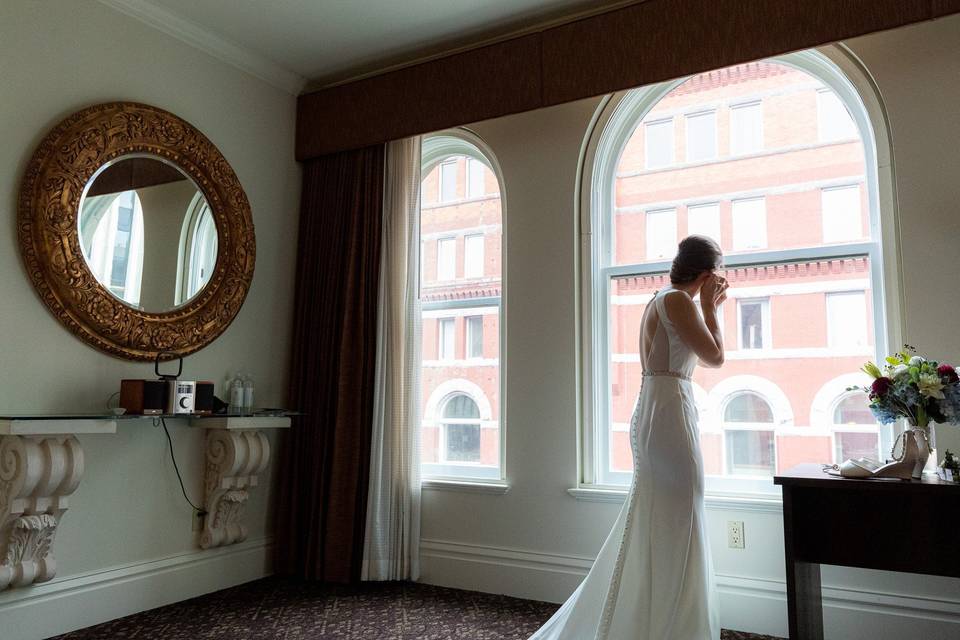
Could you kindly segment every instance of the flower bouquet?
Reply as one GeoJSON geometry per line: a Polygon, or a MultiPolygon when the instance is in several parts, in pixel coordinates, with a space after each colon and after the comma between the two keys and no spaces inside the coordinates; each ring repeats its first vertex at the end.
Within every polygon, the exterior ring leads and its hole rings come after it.
{"type": "Polygon", "coordinates": [[[954,367],[916,355],[913,347],[905,345],[903,350],[887,358],[883,369],[873,362],[866,363],[862,370],[874,379],[869,387],[851,387],[867,393],[870,401],[869,407],[880,424],[891,424],[902,417],[909,423],[920,452],[920,460],[913,476],[919,478],[922,470],[935,447],[932,423],[960,425],[960,378],[954,367]]]}
{"type": "Polygon", "coordinates": [[[874,379],[870,387],[863,388],[853,387],[867,393],[870,400],[870,410],[881,424],[890,424],[903,417],[914,427],[926,430],[930,422],[960,425],[960,377],[953,366],[914,355],[916,349],[906,344],[902,351],[887,358],[883,370],[871,361],[861,369],[874,379]]]}

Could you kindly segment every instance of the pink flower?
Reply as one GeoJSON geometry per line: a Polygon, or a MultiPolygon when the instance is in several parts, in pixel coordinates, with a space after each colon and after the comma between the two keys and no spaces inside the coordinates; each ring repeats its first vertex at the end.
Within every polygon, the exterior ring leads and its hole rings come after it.
{"type": "Polygon", "coordinates": [[[948,364],[943,364],[938,367],[937,372],[941,378],[946,378],[948,383],[957,383],[960,379],[954,367],[948,364]]]}
{"type": "Polygon", "coordinates": [[[871,386],[871,397],[883,397],[888,391],[892,383],[890,379],[886,377],[880,377],[875,379],[871,386]]]}

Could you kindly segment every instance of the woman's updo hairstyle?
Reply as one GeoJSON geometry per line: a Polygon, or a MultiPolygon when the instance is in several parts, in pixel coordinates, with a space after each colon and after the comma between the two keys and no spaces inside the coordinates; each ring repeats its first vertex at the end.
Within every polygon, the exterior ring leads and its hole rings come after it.
{"type": "Polygon", "coordinates": [[[720,247],[714,240],[708,237],[699,235],[692,235],[685,238],[679,243],[678,252],[672,263],[670,274],[670,280],[672,284],[685,284],[695,281],[701,274],[721,267],[723,255],[720,247]]]}

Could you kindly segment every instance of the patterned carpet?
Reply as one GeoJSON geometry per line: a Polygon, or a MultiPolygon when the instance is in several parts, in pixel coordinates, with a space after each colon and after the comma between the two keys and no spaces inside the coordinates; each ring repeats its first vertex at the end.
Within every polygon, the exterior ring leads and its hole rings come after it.
{"type": "MultiPolygon", "coordinates": [[[[335,587],[269,578],[60,636],[56,640],[420,640],[524,640],[557,609],[555,605],[494,595],[408,583],[369,583],[356,588],[335,587]]],[[[776,640],[771,637],[724,631],[723,640],[776,640]]]]}

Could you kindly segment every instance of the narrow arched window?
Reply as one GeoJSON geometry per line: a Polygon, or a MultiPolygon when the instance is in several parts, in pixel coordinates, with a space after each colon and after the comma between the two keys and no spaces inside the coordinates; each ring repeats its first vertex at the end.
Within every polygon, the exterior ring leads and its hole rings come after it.
{"type": "MultiPolygon", "coordinates": [[[[584,482],[602,485],[626,484],[630,477],[629,439],[624,436],[641,382],[638,334],[639,319],[654,293],[669,284],[669,266],[681,238],[698,233],[716,239],[725,253],[724,275],[731,285],[720,319],[727,357],[721,370],[697,369],[695,381],[715,403],[700,415],[700,434],[708,490],[772,492],[769,476],[801,462],[830,461],[834,455],[834,428],[811,422],[812,398],[827,381],[853,371],[886,348],[887,329],[877,154],[873,127],[863,100],[849,78],[822,53],[808,51],[763,61],[746,63],[620,94],[605,103],[597,118],[599,135],[589,138],[585,169],[583,281],[585,368],[584,482]],[[731,397],[727,381],[733,377],[757,384],[731,397]]],[[[862,427],[876,439],[884,437],[875,425],[862,427]]],[[[849,417],[857,398],[841,409],[849,417]]]]}
{"type": "Polygon", "coordinates": [[[503,213],[500,176],[491,152],[475,136],[463,130],[453,130],[424,138],[422,150],[420,281],[422,316],[422,395],[423,399],[422,470],[424,477],[498,481],[503,478],[503,449],[501,405],[501,293],[502,289],[503,213]],[[447,396],[450,389],[462,392],[447,396]],[[437,397],[448,397],[441,404],[437,397]]]}
{"type": "Polygon", "coordinates": [[[198,193],[191,202],[185,214],[181,230],[175,304],[180,305],[187,302],[202,290],[215,269],[217,256],[218,236],[212,213],[204,197],[198,193]]]}

